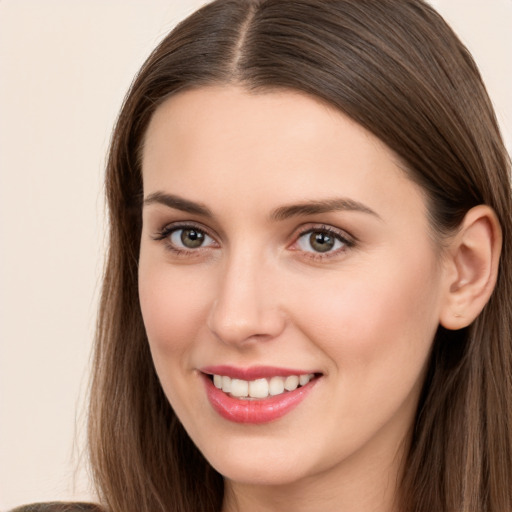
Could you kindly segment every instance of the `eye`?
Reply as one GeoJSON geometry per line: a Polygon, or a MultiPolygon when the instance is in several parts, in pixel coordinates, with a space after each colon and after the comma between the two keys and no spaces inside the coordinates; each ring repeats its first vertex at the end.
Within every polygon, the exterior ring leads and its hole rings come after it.
{"type": "Polygon", "coordinates": [[[166,226],[154,236],[154,240],[164,242],[166,249],[183,256],[204,249],[212,247],[219,247],[214,238],[207,234],[205,230],[190,224],[182,225],[172,224],[166,226]]]}
{"type": "Polygon", "coordinates": [[[310,229],[299,236],[296,243],[298,249],[305,252],[320,254],[335,253],[354,244],[332,228],[326,227],[321,227],[323,228],[310,229]]]}
{"type": "Polygon", "coordinates": [[[204,232],[194,227],[187,228],[181,228],[172,230],[169,236],[170,243],[178,248],[192,249],[196,249],[206,245],[210,245],[213,243],[213,239],[204,232]]]}

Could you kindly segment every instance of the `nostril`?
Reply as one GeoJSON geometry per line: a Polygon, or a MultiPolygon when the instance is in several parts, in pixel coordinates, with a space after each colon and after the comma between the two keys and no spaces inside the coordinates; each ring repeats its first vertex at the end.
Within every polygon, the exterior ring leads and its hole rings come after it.
{"type": "Polygon", "coordinates": [[[227,276],[219,293],[211,305],[207,320],[207,326],[211,333],[220,341],[227,345],[235,345],[240,346],[249,343],[268,341],[277,337],[283,330],[286,323],[284,313],[274,304],[272,296],[259,289],[258,283],[239,282],[235,271],[231,276],[227,276]]]}

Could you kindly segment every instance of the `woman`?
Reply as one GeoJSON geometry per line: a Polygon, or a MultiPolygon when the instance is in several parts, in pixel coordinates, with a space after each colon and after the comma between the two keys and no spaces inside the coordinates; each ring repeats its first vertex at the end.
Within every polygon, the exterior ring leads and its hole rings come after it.
{"type": "Polygon", "coordinates": [[[107,172],[107,192],[112,226],[98,330],[89,425],[91,460],[102,506],[111,511],[360,510],[397,511],[512,511],[512,360],[510,338],[510,205],[509,162],[486,91],[470,55],[441,18],[421,0],[216,0],[180,24],[150,56],[131,87],[114,132],[107,172]]]}

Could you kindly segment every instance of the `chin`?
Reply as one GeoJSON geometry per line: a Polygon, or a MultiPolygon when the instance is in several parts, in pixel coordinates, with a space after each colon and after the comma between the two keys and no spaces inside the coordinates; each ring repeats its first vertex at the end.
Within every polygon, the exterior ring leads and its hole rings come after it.
{"type": "Polygon", "coordinates": [[[242,463],[238,464],[234,461],[230,461],[225,464],[220,464],[213,467],[227,479],[234,482],[246,485],[265,486],[279,486],[292,484],[300,480],[305,477],[307,472],[299,471],[297,467],[291,467],[287,464],[275,464],[269,461],[264,464],[255,465],[255,464],[242,463]]]}
{"type": "Polygon", "coordinates": [[[223,447],[219,446],[215,453],[203,452],[209,463],[225,478],[238,483],[249,485],[284,485],[291,484],[315,472],[313,461],[307,459],[307,455],[297,448],[280,446],[276,448],[275,443],[266,444],[261,442],[255,443],[247,439],[245,443],[235,443],[223,447]]]}

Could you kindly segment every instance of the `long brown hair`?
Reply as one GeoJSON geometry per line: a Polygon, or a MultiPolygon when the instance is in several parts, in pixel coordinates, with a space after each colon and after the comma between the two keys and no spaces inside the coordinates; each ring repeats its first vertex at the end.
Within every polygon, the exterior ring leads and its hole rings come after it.
{"type": "Polygon", "coordinates": [[[401,510],[409,512],[512,512],[512,450],[511,237],[509,161],[486,90],[470,54],[439,15],[422,0],[215,0],[178,25],[151,54],[136,78],[126,98],[113,135],[107,169],[106,188],[110,217],[110,243],[99,316],[90,407],[89,434],[91,461],[101,501],[111,512],[220,511],[223,498],[223,479],[200,454],[180,424],[161,389],[151,359],[138,301],[137,266],[141,229],[142,188],[140,154],[145,131],[156,108],[173,93],[203,85],[235,83],[255,92],[281,88],[293,89],[322,99],[359,123],[386,143],[399,157],[408,176],[423,187],[428,199],[431,225],[439,240],[458,226],[469,209],[478,204],[489,204],[497,213],[503,232],[504,243],[497,285],[487,307],[469,328],[450,332],[440,327],[435,339],[429,369],[417,413],[399,497],[401,510]]]}

